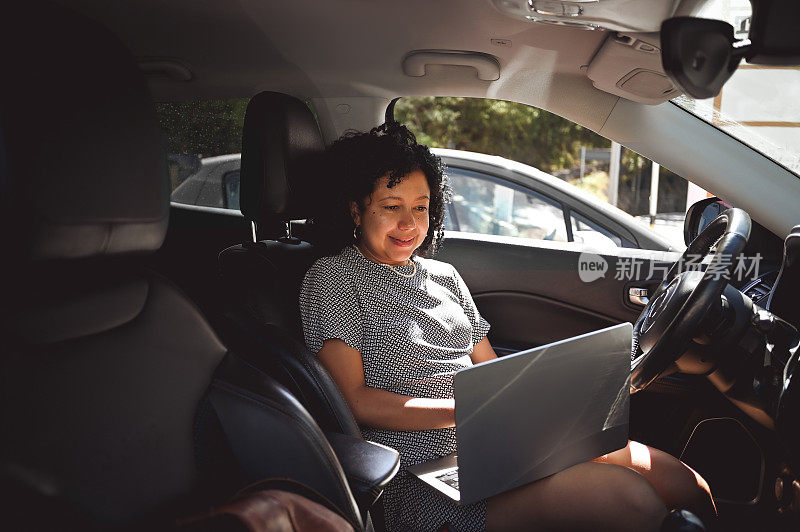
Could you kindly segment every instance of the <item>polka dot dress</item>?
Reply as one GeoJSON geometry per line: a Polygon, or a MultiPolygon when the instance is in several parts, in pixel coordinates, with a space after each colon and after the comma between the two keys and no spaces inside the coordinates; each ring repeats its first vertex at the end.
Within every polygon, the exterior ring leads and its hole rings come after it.
{"type": "MultiPolygon", "coordinates": [[[[453,398],[452,378],[455,371],[472,365],[470,357],[474,346],[486,336],[490,326],[480,315],[463,280],[450,264],[414,256],[417,272],[410,278],[400,276],[397,272],[409,275],[415,270],[412,265],[391,268],[368,260],[356,248],[347,247],[339,255],[320,258],[307,272],[301,289],[300,302],[305,340],[311,351],[317,353],[325,339],[339,338],[362,354],[366,385],[409,396],[429,398],[453,398]]],[[[436,531],[446,522],[452,531],[485,530],[485,506],[483,502],[460,506],[405,471],[408,466],[456,452],[456,428],[413,431],[395,431],[361,427],[365,439],[388,445],[401,453],[401,471],[386,489],[383,496],[388,530],[436,531]]]]}

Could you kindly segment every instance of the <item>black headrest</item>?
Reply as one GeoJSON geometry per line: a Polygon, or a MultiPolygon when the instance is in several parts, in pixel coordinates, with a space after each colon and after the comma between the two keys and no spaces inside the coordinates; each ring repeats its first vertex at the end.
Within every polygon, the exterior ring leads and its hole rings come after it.
{"type": "Polygon", "coordinates": [[[314,115],[304,102],[288,95],[271,92],[262,92],[252,98],[247,107],[243,133],[240,182],[241,192],[240,203],[242,212],[247,219],[267,225],[275,222],[308,217],[310,213],[311,194],[304,198],[300,195],[310,187],[324,149],[324,142],[314,115]]]}
{"type": "Polygon", "coordinates": [[[0,184],[4,188],[0,216],[5,242],[15,242],[17,251],[27,259],[67,259],[156,250],[160,247],[166,231],[169,205],[167,173],[158,120],[143,77],[130,53],[109,30],[63,7],[49,4],[18,2],[0,25],[4,78],[0,86],[0,125],[7,155],[7,174],[0,184]]]}

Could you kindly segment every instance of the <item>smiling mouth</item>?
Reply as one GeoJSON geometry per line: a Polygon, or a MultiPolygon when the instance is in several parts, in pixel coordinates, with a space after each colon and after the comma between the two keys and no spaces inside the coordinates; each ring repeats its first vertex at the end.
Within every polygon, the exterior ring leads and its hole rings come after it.
{"type": "Polygon", "coordinates": [[[396,244],[402,246],[408,246],[412,244],[416,238],[412,237],[408,239],[401,239],[389,236],[390,239],[396,244]]]}

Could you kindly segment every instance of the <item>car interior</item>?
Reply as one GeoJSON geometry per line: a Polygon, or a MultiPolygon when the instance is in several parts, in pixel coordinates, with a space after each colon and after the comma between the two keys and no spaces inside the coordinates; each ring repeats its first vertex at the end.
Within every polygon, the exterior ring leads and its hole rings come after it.
{"type": "Polygon", "coordinates": [[[455,265],[491,327],[489,339],[500,356],[622,323],[632,322],[630,437],[679,457],[708,480],[720,515],[716,522],[696,524],[691,516],[672,515],[662,530],[795,530],[800,522],[800,384],[791,384],[799,347],[800,167],[778,161],[672,101],[685,95],[703,99],[717,93],[742,60],[761,65],[800,66],[800,41],[785,21],[800,13],[790,0],[753,1],[749,40],[736,42],[728,25],[696,23],[710,0],[531,0],[278,2],[37,0],[8,7],[0,33],[7,75],[0,85],[0,197],[6,277],[3,291],[0,472],[4,528],[12,530],[107,529],[231,529],[228,520],[195,517],[255,491],[276,490],[302,496],[342,521],[341,530],[385,530],[380,495],[401,467],[397,450],[365,440],[337,385],[304,343],[297,297],[305,271],[320,255],[312,214],[326,196],[324,150],[347,130],[365,131],[394,118],[399,97],[451,96],[514,101],[555,113],[651,159],[710,191],[708,197],[688,207],[684,224],[685,249],[620,247],[598,252],[579,242],[536,241],[449,231],[436,259],[455,265]],[[166,142],[156,103],[247,99],[240,145],[239,210],[171,202],[166,142]],[[587,257],[605,264],[604,274],[587,282],[580,272],[587,257]],[[747,274],[734,279],[737,257],[744,257],[747,274]],[[692,256],[701,258],[692,272],[680,269],[692,256]]]}

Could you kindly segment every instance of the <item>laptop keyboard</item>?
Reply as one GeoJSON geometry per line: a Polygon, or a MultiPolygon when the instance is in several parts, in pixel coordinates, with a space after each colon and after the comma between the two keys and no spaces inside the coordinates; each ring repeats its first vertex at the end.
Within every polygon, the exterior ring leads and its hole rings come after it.
{"type": "Polygon", "coordinates": [[[456,469],[438,476],[436,478],[454,489],[459,490],[458,470],[456,469]]]}

